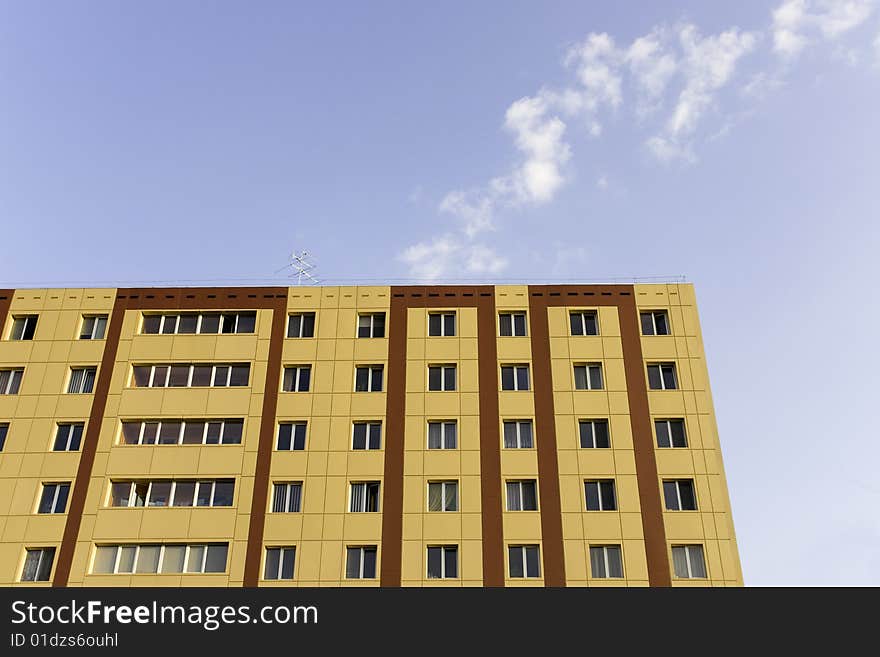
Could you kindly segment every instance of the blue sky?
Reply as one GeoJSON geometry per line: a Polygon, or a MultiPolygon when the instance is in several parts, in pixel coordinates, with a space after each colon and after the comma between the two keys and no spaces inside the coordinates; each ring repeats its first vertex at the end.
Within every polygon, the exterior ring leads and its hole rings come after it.
{"type": "Polygon", "coordinates": [[[696,285],[745,578],[748,584],[880,584],[879,448],[872,430],[878,372],[876,293],[880,156],[880,3],[870,0],[774,0],[770,2],[468,2],[421,3],[151,2],[40,2],[0,2],[0,262],[0,285],[283,282],[276,273],[293,249],[309,249],[324,281],[548,281],[684,275],[696,285]]]}

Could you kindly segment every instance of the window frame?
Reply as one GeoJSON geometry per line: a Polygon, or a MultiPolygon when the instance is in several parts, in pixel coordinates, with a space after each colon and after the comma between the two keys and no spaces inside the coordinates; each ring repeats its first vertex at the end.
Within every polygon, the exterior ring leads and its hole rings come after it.
{"type": "Polygon", "coordinates": [[[427,365],[427,375],[428,377],[426,389],[427,392],[454,392],[458,391],[458,384],[457,363],[435,363],[427,365]],[[440,381],[441,387],[438,389],[431,389],[431,372],[436,369],[440,369],[440,381]],[[453,384],[453,388],[447,388],[447,371],[452,370],[453,384]]]}
{"type": "Polygon", "coordinates": [[[277,421],[277,428],[274,451],[281,452],[286,452],[305,451],[308,440],[308,420],[291,420],[287,421],[277,421]],[[282,427],[290,427],[289,448],[281,448],[281,435],[282,427]],[[302,447],[298,448],[296,446],[298,440],[297,431],[298,427],[303,427],[302,438],[302,447]]]}
{"type": "Polygon", "coordinates": [[[588,550],[590,558],[590,579],[599,579],[622,580],[626,578],[624,564],[624,556],[621,544],[590,544],[588,550]],[[614,576],[611,574],[612,570],[610,567],[609,550],[616,550],[621,576],[614,576]],[[594,573],[596,569],[593,559],[594,550],[601,550],[602,554],[602,568],[605,575],[598,575],[594,573]]]}
{"type": "Polygon", "coordinates": [[[426,509],[426,513],[455,513],[460,511],[460,484],[459,480],[447,479],[441,480],[427,480],[427,486],[426,509]],[[431,504],[431,490],[432,486],[440,486],[440,499],[441,507],[439,510],[430,508],[431,504]],[[446,508],[450,500],[447,490],[454,489],[454,494],[453,498],[456,507],[452,509],[446,508]]]}
{"type": "Polygon", "coordinates": [[[538,479],[504,479],[505,502],[505,512],[515,513],[528,512],[539,512],[541,508],[539,497],[538,479]],[[523,485],[531,485],[534,490],[534,494],[535,508],[525,508],[525,497],[523,493],[523,485]],[[515,484],[518,488],[518,494],[519,508],[511,508],[510,486],[515,484]]]}
{"type": "Polygon", "coordinates": [[[229,542],[177,543],[129,543],[95,544],[88,573],[96,575],[187,575],[224,574],[228,572],[229,566],[229,542]],[[165,547],[184,547],[183,566],[181,571],[163,572],[165,552],[165,547]],[[159,552],[155,571],[138,572],[138,563],[140,552],[143,547],[159,547],[159,552]],[[95,562],[98,552],[98,548],[115,548],[113,572],[107,573],[95,571],[95,562]],[[223,571],[206,571],[209,547],[223,546],[227,549],[223,571]],[[119,567],[123,548],[134,548],[131,571],[120,571],[119,567]],[[197,548],[203,548],[199,570],[195,571],[188,570],[191,552],[197,548]]]}
{"type": "Polygon", "coordinates": [[[675,361],[649,362],[646,365],[647,386],[649,391],[669,391],[681,389],[680,382],[677,370],[677,365],[675,361]],[[651,386],[651,368],[658,368],[659,379],[661,386],[659,388],[651,386]],[[672,382],[672,386],[668,388],[664,370],[666,367],[671,367],[672,382]]]}
{"type": "Polygon", "coordinates": [[[662,488],[664,503],[664,511],[671,512],[692,512],[699,511],[699,503],[697,497],[697,490],[696,481],[692,478],[664,478],[662,481],[662,488]],[[682,494],[682,484],[690,485],[691,491],[691,495],[693,499],[693,508],[685,508],[683,503],[682,494]],[[674,501],[677,507],[673,508],[669,507],[670,498],[667,494],[667,485],[675,488],[675,494],[674,501]]]}
{"type": "Polygon", "coordinates": [[[619,503],[615,478],[607,478],[585,479],[583,488],[584,492],[584,500],[585,504],[584,508],[586,512],[619,512],[619,503]],[[587,487],[596,484],[596,496],[600,507],[592,510],[589,506],[589,501],[590,497],[587,491],[587,487]],[[606,485],[610,483],[613,508],[605,508],[605,497],[603,488],[603,484],[606,485]]]}
{"type": "Polygon", "coordinates": [[[8,341],[33,341],[35,338],[35,332],[38,324],[39,314],[24,314],[20,315],[11,315],[12,323],[8,337],[8,341]],[[17,333],[16,328],[19,322],[21,322],[21,331],[17,333]]]}
{"type": "Polygon", "coordinates": [[[601,330],[598,309],[582,309],[578,310],[569,310],[569,331],[570,337],[595,337],[601,335],[601,330]],[[595,325],[595,333],[591,333],[587,332],[588,325],[586,317],[593,317],[595,325]],[[579,322],[581,333],[575,333],[573,325],[575,316],[579,317],[579,322]]]}
{"type": "Polygon", "coordinates": [[[104,508],[114,508],[118,509],[129,508],[150,509],[173,508],[188,509],[231,508],[235,507],[235,494],[237,487],[235,477],[208,479],[195,478],[173,479],[126,479],[110,480],[105,501],[104,508]],[[194,484],[192,504],[187,505],[175,504],[177,487],[180,484],[194,484]],[[168,495],[168,503],[163,505],[151,504],[153,484],[170,484],[168,495]],[[232,483],[231,499],[229,504],[215,504],[218,484],[232,483]],[[126,505],[113,505],[113,489],[115,485],[129,485],[129,490],[126,505]],[[211,485],[209,504],[199,506],[200,488],[205,485],[211,485]],[[147,485],[143,506],[135,504],[136,499],[136,486],[147,485]]]}
{"type": "Polygon", "coordinates": [[[648,336],[652,337],[661,336],[668,336],[672,335],[670,317],[668,310],[645,310],[639,309],[639,316],[640,332],[642,336],[648,336]],[[663,315],[666,325],[666,333],[657,333],[657,315],[663,315]],[[652,333],[644,333],[645,323],[645,315],[650,315],[651,319],[652,333]]]}
{"type": "Polygon", "coordinates": [[[345,575],[343,579],[358,580],[364,579],[373,580],[377,578],[379,564],[380,566],[378,545],[346,545],[346,558],[344,562],[345,575]],[[352,550],[358,550],[358,558],[359,574],[356,576],[349,576],[348,571],[348,565],[349,561],[348,557],[352,550]],[[373,571],[372,576],[368,577],[364,575],[366,561],[365,557],[368,550],[373,553],[373,571]]]}
{"type": "Polygon", "coordinates": [[[0,395],[17,395],[20,391],[23,380],[23,377],[25,369],[24,367],[4,367],[0,369],[0,375],[8,372],[8,376],[6,382],[0,390],[0,395]]]}
{"type": "Polygon", "coordinates": [[[311,364],[291,364],[282,367],[281,382],[280,392],[285,393],[307,393],[311,392],[311,388],[313,369],[311,364]],[[295,370],[295,375],[293,381],[293,389],[285,389],[285,383],[287,379],[287,372],[290,370],[295,370]],[[300,390],[304,371],[308,371],[308,385],[306,389],[300,390]]]}
{"type": "Polygon", "coordinates": [[[508,544],[507,548],[508,570],[508,579],[539,579],[542,577],[541,568],[541,548],[540,544],[508,544]],[[513,574],[512,550],[518,550],[521,559],[520,566],[523,574],[518,576],[513,574]],[[528,551],[531,549],[535,550],[536,554],[535,563],[537,567],[537,573],[533,575],[529,575],[528,564],[528,551]]]}
{"type": "Polygon", "coordinates": [[[354,387],[353,391],[356,393],[366,393],[385,392],[385,387],[384,364],[369,364],[367,365],[355,365],[354,378],[354,387]],[[358,390],[358,370],[368,370],[367,379],[367,390],[358,390]],[[376,370],[380,372],[379,376],[381,385],[378,390],[373,389],[376,370]]]}
{"type": "Polygon", "coordinates": [[[264,552],[264,562],[262,572],[262,581],[291,581],[296,579],[297,549],[297,545],[266,545],[264,552]],[[278,567],[274,577],[268,577],[267,573],[269,562],[269,551],[279,551],[278,560],[278,567]],[[292,552],[293,565],[291,569],[291,577],[283,577],[285,557],[288,552],[292,552]]]}
{"type": "Polygon", "coordinates": [[[106,339],[106,333],[109,322],[109,315],[105,314],[83,314],[78,340],[102,340],[106,339]],[[86,323],[92,320],[92,328],[87,334],[85,331],[86,323]],[[101,335],[96,338],[96,330],[101,325],[101,335]]]}
{"type": "Polygon", "coordinates": [[[38,497],[34,513],[41,516],[58,515],[62,515],[66,513],[69,502],[72,482],[68,481],[51,481],[47,482],[41,482],[40,493],[38,497]],[[45,499],[49,488],[53,488],[49,505],[49,510],[45,511],[41,511],[45,499]],[[60,511],[57,507],[63,489],[63,500],[64,504],[60,511]]]}
{"type": "Polygon", "coordinates": [[[686,426],[686,418],[655,418],[654,423],[655,443],[658,449],[680,449],[687,448],[689,444],[688,438],[688,434],[686,426]],[[673,423],[680,423],[684,444],[676,445],[674,434],[672,430],[673,423]],[[657,426],[663,423],[666,427],[667,439],[669,444],[665,445],[660,445],[660,433],[657,426]]]}
{"type": "Polygon", "coordinates": [[[347,506],[347,512],[352,513],[382,513],[382,502],[381,498],[382,490],[381,481],[377,480],[353,480],[349,482],[349,502],[347,506]],[[353,508],[355,500],[355,486],[362,486],[363,493],[360,497],[360,502],[363,507],[360,511],[353,508]],[[367,507],[371,498],[370,491],[372,486],[376,486],[375,501],[375,509],[369,510],[367,507]]]}
{"type": "Polygon", "coordinates": [[[38,546],[36,547],[25,547],[25,551],[24,560],[22,561],[21,570],[18,581],[22,583],[35,582],[48,582],[52,580],[52,574],[55,564],[54,559],[56,555],[57,551],[55,546],[38,546]],[[27,568],[28,558],[30,553],[39,552],[39,555],[33,579],[25,579],[25,575],[27,568]],[[45,572],[45,578],[40,577],[44,561],[47,553],[51,555],[47,572],[45,572]]]}
{"type": "Polygon", "coordinates": [[[272,481],[272,493],[268,512],[275,514],[302,513],[303,505],[304,485],[304,481],[301,480],[297,481],[272,481]],[[278,490],[282,485],[284,489],[283,509],[276,511],[278,490]],[[298,487],[299,491],[298,497],[291,496],[291,490],[298,487]],[[293,509],[289,508],[295,500],[297,508],[293,509]]]}
{"type": "Polygon", "coordinates": [[[532,390],[532,379],[530,371],[530,364],[526,363],[510,363],[501,365],[501,377],[499,382],[501,387],[501,392],[527,392],[532,390]],[[513,388],[504,388],[504,371],[507,367],[513,370],[513,388]],[[518,374],[521,369],[526,369],[527,386],[524,388],[519,388],[519,378],[518,374]]]}
{"type": "Polygon", "coordinates": [[[610,422],[609,418],[578,418],[578,443],[579,449],[608,449],[612,448],[612,443],[610,426],[610,422]],[[606,437],[608,444],[604,446],[599,446],[596,429],[597,423],[605,426],[606,437]],[[592,445],[585,446],[583,428],[587,423],[591,426],[590,432],[590,436],[592,440],[592,445]]]}
{"type": "Polygon", "coordinates": [[[440,310],[427,312],[427,329],[426,333],[427,337],[457,337],[458,333],[457,310],[440,310]],[[432,333],[431,326],[431,317],[440,317],[440,333],[436,334],[432,333]],[[452,316],[452,332],[447,334],[447,318],[452,316]]]}
{"type": "Polygon", "coordinates": [[[427,444],[427,450],[433,451],[438,450],[459,449],[458,426],[458,420],[442,420],[436,419],[427,421],[427,432],[426,436],[427,444]],[[440,447],[431,447],[431,425],[439,425],[440,429],[440,447]],[[448,434],[447,427],[453,426],[452,437],[454,444],[451,448],[448,445],[448,434]]]}
{"type": "Polygon", "coordinates": [[[673,574],[674,577],[680,579],[709,579],[709,569],[705,554],[705,550],[703,544],[695,544],[677,544],[671,546],[672,559],[671,559],[673,574]],[[675,552],[678,548],[684,551],[687,574],[682,575],[677,572],[675,566],[675,552]],[[695,575],[691,557],[691,550],[698,550],[702,563],[703,575],[695,575]]]}
{"type": "Polygon", "coordinates": [[[498,337],[529,337],[528,324],[528,313],[524,310],[504,310],[498,312],[498,337]],[[523,334],[518,334],[516,328],[516,317],[523,317],[523,334]],[[510,322],[510,334],[505,334],[504,330],[503,321],[503,317],[508,317],[510,322]]]}
{"type": "Polygon", "coordinates": [[[317,312],[295,312],[293,313],[288,313],[287,319],[287,323],[285,331],[285,339],[311,339],[315,337],[317,325],[317,312]],[[299,328],[298,335],[291,335],[291,327],[292,321],[295,317],[299,318],[299,328]],[[305,318],[311,317],[311,335],[304,335],[306,326],[305,318]]]}
{"type": "Polygon", "coordinates": [[[362,312],[357,314],[356,329],[355,335],[357,339],[382,339],[387,337],[387,314],[383,311],[378,311],[374,312],[362,312]],[[361,321],[366,318],[369,318],[368,335],[361,335],[361,321]],[[377,331],[377,325],[376,318],[381,316],[381,335],[376,335],[377,331]]]}
{"type": "Polygon", "coordinates": [[[71,366],[68,370],[68,379],[65,388],[65,394],[94,394],[96,383],[97,385],[97,366],[71,366]],[[76,374],[82,372],[77,390],[70,390],[74,383],[76,374]],[[90,390],[85,390],[88,379],[89,373],[92,375],[90,390]]]}
{"type": "Polygon", "coordinates": [[[445,544],[443,545],[430,545],[426,546],[426,580],[435,580],[460,579],[459,546],[455,544],[445,544]],[[440,550],[440,564],[441,570],[439,575],[435,576],[431,576],[430,561],[431,550],[440,550]],[[455,556],[455,574],[451,576],[447,574],[447,552],[453,552],[455,556]]]}
{"type": "Polygon", "coordinates": [[[210,311],[145,312],[141,313],[138,335],[232,335],[236,334],[247,335],[257,335],[257,321],[259,314],[257,309],[251,310],[241,309],[243,310],[222,311],[224,310],[210,311]],[[204,316],[220,315],[216,332],[202,332],[204,316]],[[252,314],[254,319],[254,330],[249,332],[238,330],[240,320],[242,316],[251,316],[252,314]],[[195,328],[193,332],[181,332],[181,317],[196,317],[195,328]],[[146,317],[159,317],[158,332],[145,332],[146,317]],[[224,331],[224,325],[228,317],[234,316],[232,331],[224,331]],[[174,318],[172,330],[166,331],[166,321],[170,318],[174,318]]]}
{"type": "Polygon", "coordinates": [[[534,420],[531,418],[523,418],[519,419],[502,419],[501,436],[503,449],[535,449],[535,443],[534,420]],[[512,446],[507,445],[507,436],[506,427],[511,424],[515,426],[515,436],[516,444],[512,446]],[[522,426],[526,424],[529,428],[529,439],[531,444],[527,446],[523,446],[523,435],[522,426]]]}
{"type": "Polygon", "coordinates": [[[212,388],[246,388],[251,387],[251,362],[221,363],[174,363],[139,365],[131,364],[131,376],[128,387],[136,389],[148,389],[152,388],[169,389],[197,388],[201,389],[212,388]],[[187,384],[183,386],[170,386],[172,367],[188,367],[187,384]],[[196,367],[211,367],[210,379],[211,384],[203,386],[196,386],[192,384],[196,367]],[[234,368],[243,368],[247,367],[247,383],[243,385],[231,385],[234,368]],[[146,386],[140,386],[136,385],[135,368],[146,368],[151,368],[146,386]],[[156,371],[160,368],[166,369],[163,385],[153,385],[156,381],[156,371]],[[225,381],[222,385],[216,384],[217,372],[221,367],[227,369],[225,381]]]}
{"type": "Polygon", "coordinates": [[[382,420],[352,420],[351,447],[351,451],[373,451],[382,449],[382,442],[383,424],[382,420]],[[364,447],[360,448],[355,446],[356,431],[358,426],[364,426],[364,447]],[[372,428],[378,426],[378,446],[371,447],[373,436],[372,428]]]}
{"type": "Polygon", "coordinates": [[[598,391],[605,390],[604,369],[603,362],[582,362],[574,363],[572,369],[574,381],[573,391],[598,391]],[[584,379],[587,387],[578,387],[578,368],[584,368],[584,379]],[[592,375],[594,370],[598,370],[599,387],[593,387],[593,377],[592,375]]]}
{"type": "Polygon", "coordinates": [[[8,436],[10,426],[10,422],[0,422],[0,452],[2,452],[5,446],[6,441],[8,436]]]}

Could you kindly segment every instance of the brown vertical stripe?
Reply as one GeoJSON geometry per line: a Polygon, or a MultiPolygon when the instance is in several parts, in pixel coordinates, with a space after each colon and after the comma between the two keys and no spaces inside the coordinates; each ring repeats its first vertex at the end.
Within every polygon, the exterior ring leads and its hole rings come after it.
{"type": "Polygon", "coordinates": [[[275,431],[277,406],[286,320],[286,293],[285,299],[275,305],[272,312],[272,325],[264,390],[259,442],[253,489],[243,585],[248,586],[258,586],[269,487],[270,469],[275,431]]]}
{"type": "Polygon", "coordinates": [[[5,320],[9,310],[14,292],[14,290],[4,290],[0,290],[0,330],[5,329],[5,320]]]}
{"type": "Polygon", "coordinates": [[[466,286],[410,287],[391,287],[392,296],[389,323],[389,369],[387,379],[386,416],[387,430],[386,434],[381,571],[380,584],[386,587],[401,586],[404,465],[405,444],[407,310],[412,307],[425,308],[451,308],[476,307],[478,311],[478,347],[481,481],[483,576],[484,586],[503,586],[503,547],[500,484],[500,435],[498,421],[494,288],[490,286],[466,286]]]}
{"type": "Polygon", "coordinates": [[[63,587],[67,586],[74,556],[90,481],[113,372],[125,313],[125,301],[117,295],[111,314],[87,426],[83,442],[76,476],[67,512],[67,516],[53,582],[53,587],[63,587]]]}
{"type": "Polygon", "coordinates": [[[565,585],[564,552],[555,425],[555,416],[547,308],[552,307],[570,307],[613,306],[618,307],[637,478],[650,586],[670,586],[670,577],[656,463],[641,348],[639,326],[633,287],[620,285],[604,286],[583,286],[529,286],[530,317],[539,475],[541,498],[542,539],[544,550],[545,583],[548,587],[565,585]]]}
{"type": "MultiPolygon", "coordinates": [[[[126,310],[226,310],[231,311],[269,309],[273,310],[273,321],[267,369],[267,385],[265,393],[253,497],[255,504],[262,490],[263,508],[268,492],[268,479],[275,411],[286,310],[287,288],[135,288],[118,290],[110,320],[90,414],[68,512],[53,583],[54,587],[63,587],[68,583],[90,482],[126,310]],[[274,367],[274,378],[269,379],[274,367]]],[[[251,525],[248,540],[248,556],[253,543],[262,544],[264,512],[255,514],[252,509],[251,525]],[[254,515],[259,516],[259,521],[254,522],[254,515]]],[[[257,548],[257,560],[261,556],[257,548]]]]}
{"type": "Polygon", "coordinates": [[[645,366],[641,349],[640,326],[633,287],[628,285],[629,295],[620,297],[618,307],[633,444],[650,586],[671,586],[671,577],[658,481],[658,475],[646,382],[645,366]]]}
{"type": "Polygon", "coordinates": [[[480,296],[478,306],[478,343],[480,442],[481,515],[482,527],[483,584],[487,587],[503,587],[505,583],[504,576],[503,521],[502,517],[500,432],[499,426],[498,373],[495,310],[494,294],[490,297],[480,296]]]}
{"type": "Polygon", "coordinates": [[[551,587],[565,586],[566,580],[556,436],[547,304],[548,298],[544,295],[537,296],[530,287],[529,303],[532,367],[540,502],[540,511],[545,585],[551,587]]]}

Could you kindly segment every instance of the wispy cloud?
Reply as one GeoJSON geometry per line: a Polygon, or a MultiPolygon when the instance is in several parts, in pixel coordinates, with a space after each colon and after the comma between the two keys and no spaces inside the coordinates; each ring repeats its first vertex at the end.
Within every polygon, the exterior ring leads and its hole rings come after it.
{"type": "MultiPolygon", "coordinates": [[[[645,151],[659,163],[695,163],[700,145],[726,136],[739,122],[752,115],[754,105],[784,84],[784,75],[803,48],[820,41],[834,41],[865,22],[872,13],[877,0],[782,0],[769,16],[763,32],[732,26],[713,34],[704,34],[691,22],[658,24],[631,42],[620,46],[609,33],[592,33],[566,49],[561,63],[571,76],[565,85],[544,87],[511,103],[504,113],[503,128],[511,137],[517,156],[507,171],[479,185],[448,191],[437,210],[458,220],[453,231],[446,224],[441,235],[408,247],[399,256],[414,277],[437,281],[461,272],[480,275],[503,272],[508,263],[482,242],[487,233],[499,230],[499,217],[552,202],[573,176],[569,168],[573,155],[573,140],[578,136],[598,139],[607,134],[603,124],[610,115],[630,119],[629,129],[641,132],[645,151]],[[749,67],[742,62],[762,49],[765,58],[749,67]],[[737,103],[741,106],[723,107],[728,103],[737,103]],[[725,91],[735,85],[735,94],[725,91]]],[[[859,53],[838,45],[832,56],[854,63],[859,53]]],[[[598,191],[608,190],[608,178],[602,174],[595,183],[598,191]]],[[[880,66],[880,34],[874,44],[880,66]]]]}

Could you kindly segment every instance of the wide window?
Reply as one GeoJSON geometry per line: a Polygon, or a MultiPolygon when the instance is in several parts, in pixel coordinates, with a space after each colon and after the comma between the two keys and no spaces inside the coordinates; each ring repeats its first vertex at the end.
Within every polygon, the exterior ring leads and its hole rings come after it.
{"type": "Polygon", "coordinates": [[[228,543],[213,543],[211,544],[148,544],[102,545],[96,547],[92,568],[94,574],[182,574],[225,573],[228,551],[228,543]]]}
{"type": "Polygon", "coordinates": [[[294,577],[294,572],[296,549],[294,545],[287,547],[272,547],[266,548],[266,553],[264,575],[264,580],[292,580],[294,577]]]}
{"type": "Polygon", "coordinates": [[[361,314],[358,318],[358,327],[357,338],[381,338],[385,336],[385,313],[379,313],[361,314]]]}
{"type": "Polygon", "coordinates": [[[598,317],[596,311],[579,311],[570,313],[571,336],[582,336],[587,335],[594,336],[599,334],[598,317]]]}
{"type": "Polygon", "coordinates": [[[383,388],[383,365],[376,365],[374,366],[362,366],[356,367],[355,378],[355,392],[381,392],[383,388]]]}
{"type": "Polygon", "coordinates": [[[207,445],[226,444],[241,444],[243,429],[243,419],[215,419],[213,420],[195,420],[129,421],[123,422],[120,443],[128,445],[156,445],[203,444],[207,445]]]}
{"type": "Polygon", "coordinates": [[[610,443],[608,425],[608,421],[604,419],[598,419],[594,420],[579,420],[579,426],[580,448],[610,448],[610,443]]]}
{"type": "Polygon", "coordinates": [[[458,482],[454,481],[443,481],[441,482],[429,482],[428,487],[428,511],[435,512],[449,512],[458,510],[458,482]]]}
{"type": "Polygon", "coordinates": [[[509,449],[522,448],[533,448],[533,441],[532,420],[504,420],[503,426],[504,447],[509,449]]]}
{"type": "Polygon", "coordinates": [[[456,336],[456,316],[454,312],[447,312],[443,313],[429,313],[429,336],[435,337],[446,336],[456,336]]]}
{"type": "Polygon", "coordinates": [[[457,421],[453,420],[448,420],[444,421],[428,421],[428,449],[456,449],[457,445],[457,421]]]}
{"type": "Polygon", "coordinates": [[[677,383],[675,363],[658,363],[647,365],[649,388],[653,390],[673,390],[678,388],[677,383]]]}
{"type": "Polygon", "coordinates": [[[308,392],[310,388],[311,370],[311,365],[302,365],[298,366],[293,366],[285,367],[283,377],[282,390],[286,392],[308,392]]]}
{"type": "Polygon", "coordinates": [[[529,376],[529,365],[507,365],[501,367],[501,376],[502,390],[509,391],[526,391],[530,389],[529,376]]]}
{"type": "Polygon", "coordinates": [[[256,311],[245,311],[230,313],[189,313],[160,315],[156,314],[143,314],[142,334],[214,334],[255,333],[256,311]]]}
{"type": "Polygon", "coordinates": [[[299,314],[293,314],[289,315],[288,319],[287,338],[310,338],[314,337],[315,319],[315,313],[303,313],[299,314]]]}
{"type": "Polygon", "coordinates": [[[448,365],[433,365],[428,367],[428,391],[452,391],[456,390],[456,365],[452,364],[448,365]]]}
{"type": "Polygon", "coordinates": [[[458,577],[458,546],[429,546],[427,549],[427,575],[428,579],[453,579],[458,577]]]}
{"type": "Polygon", "coordinates": [[[533,511],[537,510],[537,485],[535,480],[523,480],[519,481],[510,481],[506,482],[507,501],[507,511],[533,511]]]}
{"type": "Polygon", "coordinates": [[[600,363],[587,363],[574,366],[575,390],[599,390],[603,389],[602,367],[600,363]]]}
{"type": "Polygon", "coordinates": [[[2,451],[5,445],[9,427],[9,423],[0,423],[0,451],[2,451]]]}
{"type": "Polygon", "coordinates": [[[536,545],[513,545],[508,547],[509,573],[511,578],[536,578],[540,577],[540,568],[539,547],[536,545]]]}
{"type": "Polygon", "coordinates": [[[350,505],[349,510],[352,512],[379,512],[379,498],[380,482],[353,482],[350,486],[350,505]]]}
{"type": "Polygon", "coordinates": [[[109,504],[113,507],[232,507],[234,495],[234,479],[216,480],[159,480],[115,481],[111,483],[109,504]]]}
{"type": "Polygon", "coordinates": [[[586,481],[585,486],[586,509],[589,511],[612,511],[617,509],[614,479],[586,481]]]}
{"type": "Polygon", "coordinates": [[[523,337],[527,335],[526,313],[499,313],[499,328],[500,336],[505,337],[523,337]]]}

